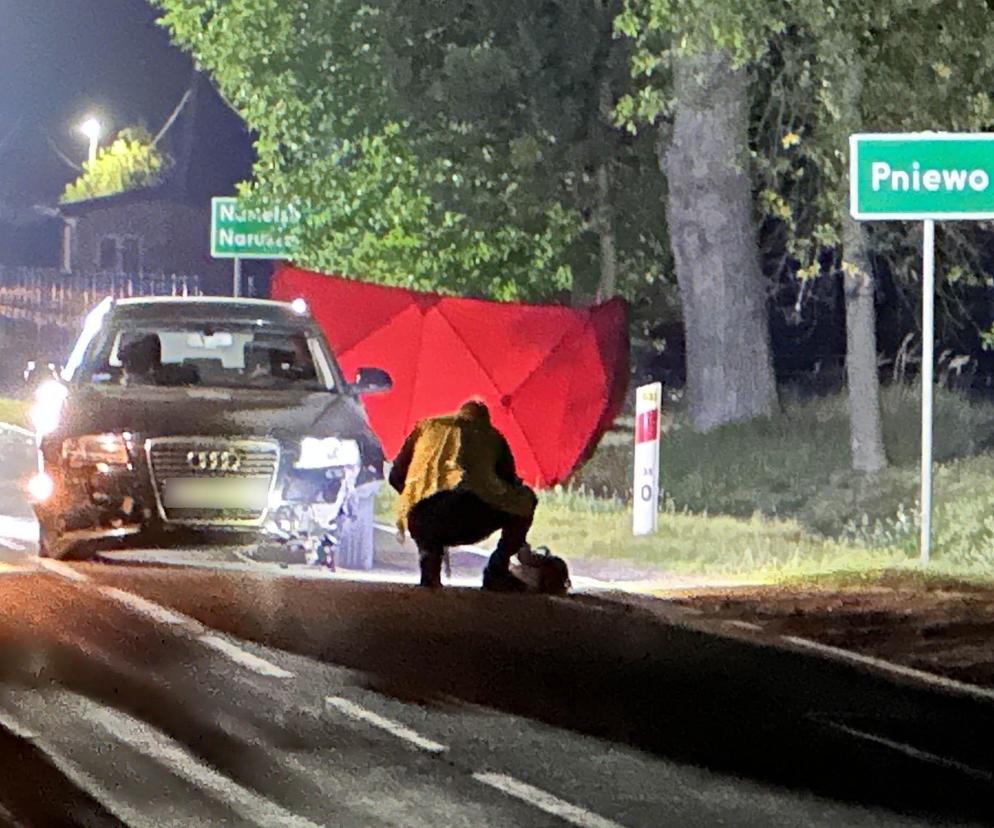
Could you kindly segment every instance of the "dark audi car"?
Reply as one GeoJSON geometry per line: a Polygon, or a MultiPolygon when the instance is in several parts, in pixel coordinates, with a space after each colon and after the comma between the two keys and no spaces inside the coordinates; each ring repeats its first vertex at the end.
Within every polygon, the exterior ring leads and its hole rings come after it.
{"type": "Polygon", "coordinates": [[[61,374],[38,384],[32,416],[39,436],[39,472],[29,486],[40,525],[40,554],[57,558],[88,557],[111,541],[130,540],[146,545],[225,541],[254,544],[310,562],[345,562],[351,566],[371,566],[373,538],[373,498],[383,479],[384,455],[358,400],[361,394],[389,390],[390,377],[378,369],[361,369],[352,384],[346,381],[323,335],[303,303],[199,297],[105,300],[87,316],[83,330],[61,374]]]}

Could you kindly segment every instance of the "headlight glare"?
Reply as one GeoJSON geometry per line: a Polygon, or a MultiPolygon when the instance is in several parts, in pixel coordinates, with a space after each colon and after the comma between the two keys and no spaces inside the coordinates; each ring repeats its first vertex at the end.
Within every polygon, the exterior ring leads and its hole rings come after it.
{"type": "Polygon", "coordinates": [[[299,458],[295,464],[296,469],[315,469],[346,466],[358,466],[361,461],[359,447],[357,441],[349,439],[304,437],[301,442],[299,458]]]}
{"type": "Polygon", "coordinates": [[[43,436],[52,433],[58,426],[61,418],[62,408],[69,390],[61,383],[55,380],[47,380],[37,387],[35,394],[35,401],[29,412],[29,416],[37,434],[43,436]]]}

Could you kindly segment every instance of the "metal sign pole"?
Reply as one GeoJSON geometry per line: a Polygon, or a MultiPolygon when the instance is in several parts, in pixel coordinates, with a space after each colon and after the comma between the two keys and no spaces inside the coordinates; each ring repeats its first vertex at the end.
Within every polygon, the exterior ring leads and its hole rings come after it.
{"type": "Polygon", "coordinates": [[[923,228],[923,304],[922,327],[923,345],[922,349],[921,434],[920,561],[923,567],[929,564],[932,493],[932,425],[933,403],[934,299],[935,288],[934,271],[934,219],[924,219],[923,228]]]}
{"type": "Polygon", "coordinates": [[[237,298],[240,296],[241,278],[241,262],[240,258],[236,257],[233,260],[233,297],[237,298]]]}

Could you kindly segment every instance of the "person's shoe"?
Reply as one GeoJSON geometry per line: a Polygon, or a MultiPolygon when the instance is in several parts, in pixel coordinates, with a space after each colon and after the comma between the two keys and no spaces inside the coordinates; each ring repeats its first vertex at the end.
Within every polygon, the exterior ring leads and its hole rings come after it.
{"type": "Polygon", "coordinates": [[[484,590],[500,592],[523,592],[527,591],[527,585],[508,571],[493,571],[488,568],[483,571],[483,583],[482,587],[484,590]]]}

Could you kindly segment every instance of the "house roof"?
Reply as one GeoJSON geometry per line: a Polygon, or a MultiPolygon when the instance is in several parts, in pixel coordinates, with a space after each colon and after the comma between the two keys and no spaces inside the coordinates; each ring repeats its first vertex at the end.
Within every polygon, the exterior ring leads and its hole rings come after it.
{"type": "Polygon", "coordinates": [[[60,204],[58,210],[62,215],[77,216],[96,208],[103,208],[153,200],[187,204],[191,206],[207,207],[212,196],[233,195],[237,183],[250,177],[254,155],[251,135],[238,115],[227,105],[213,85],[201,72],[193,71],[190,98],[162,140],[165,148],[175,161],[159,184],[106,196],[60,204]]]}

